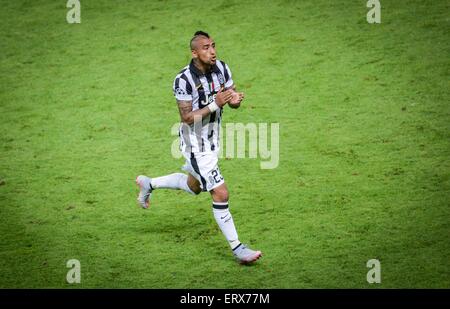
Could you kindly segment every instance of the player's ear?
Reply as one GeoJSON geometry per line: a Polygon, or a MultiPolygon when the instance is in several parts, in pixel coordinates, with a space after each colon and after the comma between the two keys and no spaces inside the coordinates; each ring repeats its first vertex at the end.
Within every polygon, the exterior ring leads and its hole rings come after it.
{"type": "Polygon", "coordinates": [[[198,59],[198,54],[196,50],[194,49],[191,50],[192,58],[196,59],[197,57],[198,59]]]}

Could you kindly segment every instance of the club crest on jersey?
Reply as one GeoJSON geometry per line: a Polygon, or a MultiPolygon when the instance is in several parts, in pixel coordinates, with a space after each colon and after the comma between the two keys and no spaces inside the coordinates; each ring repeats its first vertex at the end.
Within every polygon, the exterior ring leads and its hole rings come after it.
{"type": "Polygon", "coordinates": [[[224,84],[225,82],[224,78],[222,74],[218,74],[217,77],[218,75],[218,79],[220,84],[224,84]]]}

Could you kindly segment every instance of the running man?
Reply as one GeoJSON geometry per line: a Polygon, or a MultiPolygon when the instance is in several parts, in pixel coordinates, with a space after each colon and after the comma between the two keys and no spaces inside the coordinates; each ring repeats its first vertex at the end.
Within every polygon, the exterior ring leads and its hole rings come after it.
{"type": "Polygon", "coordinates": [[[152,192],[158,189],[180,189],[192,194],[198,195],[203,191],[210,192],[212,199],[213,216],[228,242],[235,257],[243,264],[251,263],[261,257],[261,252],[252,250],[240,242],[228,204],[229,194],[227,187],[218,165],[219,143],[219,133],[223,107],[228,104],[232,108],[238,108],[245,95],[235,90],[230,69],[224,62],[216,59],[215,43],[208,34],[202,31],[197,31],[190,42],[192,60],[176,77],[173,84],[173,90],[179,110],[181,121],[179,132],[180,138],[180,148],[186,160],[183,170],[189,174],[176,173],[160,177],[152,178],[142,175],[136,177],[136,182],[140,189],[138,201],[143,208],[148,208],[152,192]]]}

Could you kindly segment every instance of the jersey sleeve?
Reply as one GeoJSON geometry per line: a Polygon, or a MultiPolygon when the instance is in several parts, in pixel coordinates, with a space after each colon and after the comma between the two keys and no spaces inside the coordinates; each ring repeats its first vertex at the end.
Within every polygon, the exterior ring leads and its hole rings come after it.
{"type": "Polygon", "coordinates": [[[192,101],[193,97],[192,96],[192,87],[188,81],[188,80],[185,75],[181,74],[175,78],[173,85],[173,92],[176,99],[182,101],[192,101]]]}

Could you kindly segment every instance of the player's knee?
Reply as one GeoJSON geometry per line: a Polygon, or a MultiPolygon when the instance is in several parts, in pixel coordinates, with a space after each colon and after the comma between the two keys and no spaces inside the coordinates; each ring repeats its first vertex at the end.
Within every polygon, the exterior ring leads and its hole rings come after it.
{"type": "Polygon", "coordinates": [[[219,202],[228,202],[229,196],[229,195],[228,191],[226,187],[219,187],[213,190],[213,195],[214,201],[219,202]]]}

